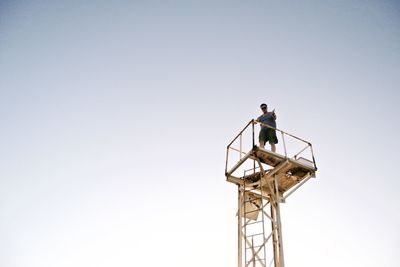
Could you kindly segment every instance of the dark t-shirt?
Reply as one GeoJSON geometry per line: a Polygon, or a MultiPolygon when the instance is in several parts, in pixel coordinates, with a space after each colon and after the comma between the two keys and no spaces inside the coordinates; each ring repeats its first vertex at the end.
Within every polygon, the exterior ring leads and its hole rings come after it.
{"type": "Polygon", "coordinates": [[[276,128],[276,122],[275,120],[272,112],[268,112],[265,114],[263,114],[257,118],[257,120],[272,127],[276,128]]]}

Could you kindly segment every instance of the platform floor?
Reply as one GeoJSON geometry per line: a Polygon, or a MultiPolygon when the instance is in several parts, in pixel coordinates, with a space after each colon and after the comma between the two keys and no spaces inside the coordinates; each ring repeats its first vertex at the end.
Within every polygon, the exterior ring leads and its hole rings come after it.
{"type": "MultiPolygon", "coordinates": [[[[302,158],[295,159],[291,158],[287,158],[284,156],[262,148],[254,147],[251,154],[249,152],[249,159],[258,160],[271,168],[266,170],[264,175],[264,179],[272,181],[273,175],[277,176],[279,191],[282,195],[299,184],[304,180],[315,176],[316,169],[312,161],[302,158]]],[[[237,178],[227,176],[228,181],[238,184],[249,186],[253,186],[255,190],[260,190],[258,181],[261,178],[260,171],[237,178]]],[[[263,192],[270,193],[270,186],[264,185],[262,189],[263,192]]]]}

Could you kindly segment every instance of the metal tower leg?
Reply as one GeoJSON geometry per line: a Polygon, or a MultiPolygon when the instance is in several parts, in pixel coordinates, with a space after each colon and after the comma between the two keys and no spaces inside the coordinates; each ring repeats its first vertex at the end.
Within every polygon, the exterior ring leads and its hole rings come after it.
{"type": "Polygon", "coordinates": [[[280,196],[278,184],[276,175],[274,175],[274,191],[271,195],[271,215],[272,219],[273,237],[274,262],[274,267],[284,267],[284,260],[283,247],[281,218],[280,213],[280,196]]]}
{"type": "Polygon", "coordinates": [[[238,267],[242,267],[242,241],[243,237],[242,226],[242,219],[243,209],[242,211],[243,205],[243,199],[241,187],[242,186],[238,185],[238,267]]]}

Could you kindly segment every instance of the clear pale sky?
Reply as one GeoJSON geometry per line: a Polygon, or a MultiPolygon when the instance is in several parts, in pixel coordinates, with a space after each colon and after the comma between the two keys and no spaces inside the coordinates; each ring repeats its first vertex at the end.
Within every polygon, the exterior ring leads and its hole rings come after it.
{"type": "Polygon", "coordinates": [[[282,209],[285,262],[288,267],[379,266],[400,267],[400,207],[398,161],[399,154],[400,14],[400,4],[396,1],[269,1],[265,0],[241,1],[8,1],[2,0],[0,7],[0,267],[45,267],[166,266],[171,267],[236,266],[236,187],[224,180],[225,147],[246,123],[260,114],[259,105],[263,102],[276,109],[278,127],[313,142],[318,168],[317,178],[309,181],[287,200],[282,209]]]}

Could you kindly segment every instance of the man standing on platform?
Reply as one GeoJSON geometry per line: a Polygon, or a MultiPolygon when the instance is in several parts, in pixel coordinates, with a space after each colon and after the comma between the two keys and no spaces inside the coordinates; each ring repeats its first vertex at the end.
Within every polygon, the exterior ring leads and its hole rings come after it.
{"type": "Polygon", "coordinates": [[[268,141],[271,146],[271,151],[274,152],[276,151],[276,146],[274,145],[278,143],[278,141],[275,130],[276,126],[276,119],[277,117],[274,109],[272,112],[268,112],[267,105],[264,103],[260,105],[261,111],[262,109],[263,114],[257,118],[257,121],[263,124],[270,126],[270,127],[265,126],[261,124],[261,129],[259,134],[259,138],[260,148],[264,148],[266,142],[268,141]],[[274,128],[269,128],[272,127],[274,128]]]}

